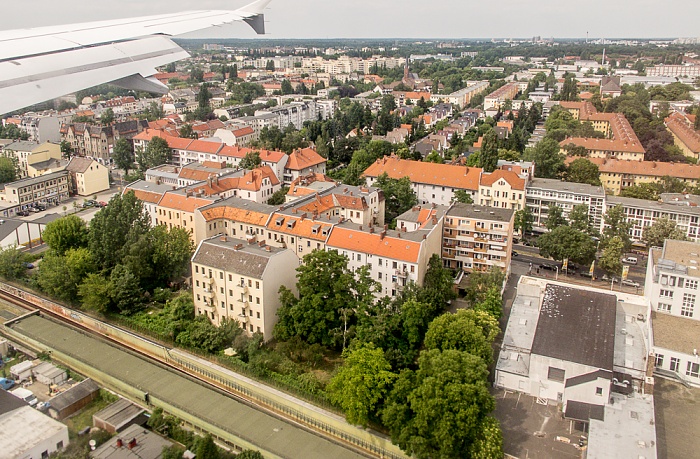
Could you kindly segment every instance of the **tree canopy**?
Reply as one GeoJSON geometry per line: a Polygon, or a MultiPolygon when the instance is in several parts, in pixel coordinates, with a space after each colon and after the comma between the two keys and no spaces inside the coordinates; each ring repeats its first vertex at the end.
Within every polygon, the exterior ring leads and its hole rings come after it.
{"type": "Polygon", "coordinates": [[[589,264],[594,260],[596,251],[596,244],[590,236],[569,226],[559,226],[551,231],[540,236],[537,240],[537,245],[540,250],[540,254],[545,257],[549,257],[560,261],[567,258],[571,261],[584,265],[589,264]]]}
{"type": "Polygon", "coordinates": [[[655,221],[652,225],[645,227],[643,232],[642,239],[647,245],[649,247],[663,247],[665,240],[670,239],[683,241],[687,239],[686,233],[678,227],[675,221],[671,220],[667,217],[661,217],[655,221]]]}

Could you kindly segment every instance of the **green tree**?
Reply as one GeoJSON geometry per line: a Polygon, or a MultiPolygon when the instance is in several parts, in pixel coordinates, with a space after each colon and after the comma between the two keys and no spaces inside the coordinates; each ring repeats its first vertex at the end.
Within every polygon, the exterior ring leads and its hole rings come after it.
{"type": "Polygon", "coordinates": [[[283,187],[278,190],[268,199],[267,204],[272,205],[280,205],[285,203],[287,194],[289,191],[289,187],[283,187]]]}
{"type": "Polygon", "coordinates": [[[290,81],[286,79],[282,81],[281,85],[281,89],[282,95],[289,95],[294,93],[294,91],[290,81]]]}
{"type": "Polygon", "coordinates": [[[492,286],[487,291],[484,299],[475,305],[474,304],[474,309],[478,311],[482,311],[486,312],[498,320],[502,315],[502,298],[499,286],[492,286]]]}
{"type": "Polygon", "coordinates": [[[545,225],[547,229],[551,231],[558,227],[567,224],[565,217],[564,219],[562,208],[555,204],[551,204],[548,206],[547,219],[545,225]]]}
{"type": "Polygon", "coordinates": [[[570,261],[585,265],[590,264],[595,257],[596,249],[596,245],[592,238],[587,234],[576,230],[569,226],[559,226],[553,230],[540,236],[537,240],[537,245],[540,250],[540,254],[545,257],[549,257],[560,261],[567,257],[570,261]]]}
{"type": "Polygon", "coordinates": [[[196,457],[199,459],[220,459],[220,454],[219,449],[214,442],[213,438],[208,434],[205,436],[197,439],[196,452],[196,457]]]}
{"type": "Polygon", "coordinates": [[[384,192],[385,198],[385,222],[391,222],[400,215],[413,207],[417,202],[416,195],[412,188],[410,179],[407,176],[400,179],[389,178],[388,173],[382,173],[373,184],[384,192]]]}
{"type": "Polygon", "coordinates": [[[115,115],[113,109],[109,108],[106,108],[108,109],[104,110],[100,117],[101,124],[107,126],[105,125],[109,125],[114,122],[115,115]]]}
{"type": "Polygon", "coordinates": [[[498,152],[498,140],[495,131],[492,129],[484,134],[479,159],[480,160],[479,167],[483,168],[484,172],[493,172],[497,167],[499,157],[498,152]]]}
{"type": "Polygon", "coordinates": [[[550,178],[557,178],[564,169],[564,156],[560,152],[560,147],[557,141],[550,138],[546,138],[541,141],[533,148],[526,149],[523,155],[524,161],[531,161],[535,163],[535,174],[537,177],[550,178]]]}
{"type": "Polygon", "coordinates": [[[604,215],[604,221],[603,238],[601,242],[603,249],[607,243],[607,241],[616,236],[617,236],[624,242],[624,252],[628,251],[631,246],[631,241],[629,233],[632,226],[631,222],[628,222],[622,205],[618,205],[607,209],[604,215]]]}
{"type": "Polygon", "coordinates": [[[0,184],[12,182],[16,180],[17,174],[16,175],[17,169],[16,158],[12,157],[6,157],[2,156],[4,157],[0,157],[0,184]]]}
{"type": "Polygon", "coordinates": [[[348,258],[335,251],[317,251],[305,256],[302,264],[297,269],[297,281],[298,299],[287,287],[280,287],[280,300],[281,306],[278,311],[279,320],[273,331],[275,338],[286,340],[297,336],[310,344],[319,343],[328,347],[339,347],[343,340],[344,334],[339,338],[335,330],[344,330],[347,325],[347,320],[352,318],[353,311],[366,306],[368,302],[373,301],[373,293],[377,288],[377,283],[364,278],[370,285],[359,286],[354,276],[347,266],[348,258]],[[357,292],[372,292],[368,295],[358,295],[357,292]]]}
{"type": "Polygon", "coordinates": [[[457,202],[467,204],[473,204],[473,200],[472,195],[464,190],[455,190],[454,195],[454,200],[457,202]]]}
{"type": "Polygon", "coordinates": [[[88,238],[89,233],[85,221],[76,215],[73,215],[61,218],[47,224],[42,234],[42,237],[49,247],[52,250],[58,255],[64,255],[70,249],[82,248],[87,246],[88,238]]]}
{"type": "Polygon", "coordinates": [[[113,149],[112,158],[116,166],[127,174],[133,168],[135,159],[132,142],[124,138],[120,138],[115,144],[113,149]]]}
{"type": "Polygon", "coordinates": [[[527,206],[523,209],[519,210],[515,212],[514,219],[514,230],[520,232],[523,236],[528,233],[531,233],[533,228],[534,217],[531,212],[527,206]]]}
{"type": "Polygon", "coordinates": [[[84,309],[91,310],[100,313],[105,313],[109,311],[111,302],[110,295],[112,288],[110,281],[105,278],[100,274],[96,273],[89,273],[79,286],[77,292],[84,309]]]}
{"type": "Polygon", "coordinates": [[[471,458],[474,459],[495,459],[504,457],[503,446],[503,435],[499,423],[494,417],[487,416],[481,426],[481,430],[477,436],[473,444],[471,458]]]}
{"type": "Polygon", "coordinates": [[[431,305],[431,309],[432,318],[446,310],[452,300],[454,300],[457,296],[453,289],[454,285],[454,274],[448,269],[443,266],[442,261],[438,255],[434,253],[429,260],[425,276],[424,275],[423,286],[417,293],[416,298],[419,301],[431,305]]]}
{"type": "Polygon", "coordinates": [[[247,153],[241,161],[239,165],[241,168],[251,170],[257,168],[261,163],[261,159],[259,151],[254,151],[247,153]]]}
{"type": "Polygon", "coordinates": [[[599,167],[590,161],[584,158],[578,158],[569,164],[564,175],[565,180],[568,182],[582,183],[597,186],[601,186],[599,167]]]}
{"type": "Polygon", "coordinates": [[[434,150],[424,158],[425,163],[426,162],[430,162],[434,163],[441,164],[444,162],[442,157],[440,153],[438,151],[434,150]]]}
{"type": "Polygon", "coordinates": [[[676,222],[671,220],[667,217],[662,217],[658,219],[650,226],[645,227],[643,232],[642,239],[647,245],[649,247],[663,247],[664,241],[668,239],[685,241],[688,240],[685,232],[676,226],[676,222]]]}
{"type": "Polygon", "coordinates": [[[451,349],[465,352],[481,358],[485,362],[491,362],[493,355],[492,345],[500,330],[497,318],[487,312],[471,309],[460,309],[456,314],[446,313],[434,319],[430,324],[425,336],[425,348],[429,350],[434,349],[442,351],[451,349]]]}
{"type": "Polygon", "coordinates": [[[78,248],[76,249],[70,249],[65,252],[65,256],[58,255],[50,251],[44,257],[37,275],[37,285],[46,293],[53,297],[69,302],[75,302],[78,298],[78,287],[89,273],[94,272],[96,268],[94,260],[88,249],[84,248],[78,248]]]}
{"type": "Polygon", "coordinates": [[[599,266],[609,274],[620,276],[621,275],[622,267],[621,258],[624,253],[624,241],[618,236],[613,236],[607,243],[599,259],[599,266]]]}
{"type": "Polygon", "coordinates": [[[18,247],[13,245],[0,250],[0,276],[7,280],[12,280],[17,279],[25,275],[27,269],[24,264],[27,262],[25,253],[21,251],[18,247]]]}
{"type": "Polygon", "coordinates": [[[567,72],[560,96],[560,100],[565,101],[574,101],[578,100],[578,96],[577,81],[572,74],[568,73],[567,72]]]}
{"type": "Polygon", "coordinates": [[[658,183],[643,183],[623,188],[620,193],[620,196],[625,197],[655,201],[659,200],[661,189],[658,183]]]}
{"type": "Polygon", "coordinates": [[[574,229],[586,233],[591,233],[591,227],[589,213],[589,207],[585,204],[580,204],[573,207],[569,214],[569,225],[574,229]]]}
{"type": "Polygon", "coordinates": [[[145,149],[138,156],[137,160],[141,170],[145,171],[150,168],[165,164],[171,161],[172,157],[172,152],[166,139],[156,136],[151,139],[145,149]]]}
{"type": "Polygon", "coordinates": [[[348,422],[366,427],[372,419],[376,419],[376,414],[389,391],[397,375],[391,372],[391,366],[385,358],[383,351],[370,344],[364,344],[352,350],[347,349],[344,353],[344,363],[328,384],[327,392],[331,401],[342,408],[345,413],[348,422]]]}
{"type": "Polygon", "coordinates": [[[194,132],[193,128],[191,124],[187,123],[180,128],[179,133],[180,137],[183,138],[187,138],[196,139],[198,138],[198,134],[194,132]]]}
{"type": "Polygon", "coordinates": [[[111,286],[110,297],[117,312],[128,315],[138,311],[143,306],[143,292],[140,286],[137,278],[125,265],[116,265],[112,271],[110,277],[110,282],[111,286]]]}
{"type": "MultiPolygon", "coordinates": [[[[266,70],[274,72],[275,70],[275,64],[273,60],[268,60],[266,64],[266,70]]],[[[284,80],[287,81],[289,80],[284,80]]]]}
{"type": "Polygon", "coordinates": [[[88,246],[99,268],[108,270],[117,265],[128,250],[131,243],[137,241],[141,235],[147,232],[150,226],[150,218],[143,208],[142,202],[138,200],[133,192],[129,192],[123,195],[116,194],[110,201],[108,205],[96,213],[90,224],[88,246]]]}
{"type": "Polygon", "coordinates": [[[264,459],[264,457],[259,451],[249,450],[245,450],[236,456],[236,459],[264,459]]]}
{"type": "Polygon", "coordinates": [[[183,455],[185,451],[180,447],[176,445],[173,445],[168,447],[164,446],[161,455],[161,459],[182,459],[183,455]]]}
{"type": "Polygon", "coordinates": [[[435,458],[455,458],[470,457],[477,452],[476,448],[485,449],[481,442],[483,429],[494,426],[487,415],[495,408],[495,402],[489,391],[487,366],[481,359],[468,353],[455,350],[440,351],[435,349],[422,352],[418,360],[418,372],[403,371],[395,384],[383,413],[384,425],[390,430],[392,441],[408,454],[420,459],[435,458]]]}

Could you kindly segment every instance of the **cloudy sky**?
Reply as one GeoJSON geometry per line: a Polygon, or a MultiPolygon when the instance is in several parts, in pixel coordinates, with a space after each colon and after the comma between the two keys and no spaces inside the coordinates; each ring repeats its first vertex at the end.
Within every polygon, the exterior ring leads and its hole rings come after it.
{"type": "MultiPolygon", "coordinates": [[[[266,13],[268,38],[511,38],[539,36],[561,38],[594,37],[699,37],[700,0],[591,0],[580,2],[561,0],[400,0],[273,0],[266,13]]],[[[27,0],[7,2],[2,7],[3,16],[2,29],[11,29],[163,13],[197,9],[235,9],[246,4],[247,0],[99,0],[95,1],[73,0],[27,0]]],[[[255,33],[242,23],[198,34],[203,37],[253,38],[255,33]]]]}

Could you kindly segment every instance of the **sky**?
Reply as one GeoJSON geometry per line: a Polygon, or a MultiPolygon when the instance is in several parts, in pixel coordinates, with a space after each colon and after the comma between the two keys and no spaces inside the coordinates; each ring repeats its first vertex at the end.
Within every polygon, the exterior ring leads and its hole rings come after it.
{"type": "MultiPolygon", "coordinates": [[[[697,19],[700,15],[700,0],[589,0],[581,2],[562,0],[393,0],[273,0],[266,12],[267,39],[302,38],[527,38],[535,36],[561,38],[598,38],[633,38],[700,37],[700,29],[697,19]]],[[[216,9],[236,9],[250,2],[246,0],[122,0],[87,2],[83,0],[28,0],[24,2],[7,2],[3,6],[2,30],[119,18],[191,10],[216,9]]],[[[255,38],[253,31],[245,24],[239,23],[196,33],[198,38],[255,38]]]]}

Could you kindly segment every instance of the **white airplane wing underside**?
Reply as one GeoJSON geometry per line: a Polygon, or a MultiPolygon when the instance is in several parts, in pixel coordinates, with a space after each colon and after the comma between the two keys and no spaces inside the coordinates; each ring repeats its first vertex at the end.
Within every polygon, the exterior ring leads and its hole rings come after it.
{"type": "Polygon", "coordinates": [[[258,0],[235,11],[218,10],[194,11],[136,18],[6,31],[0,31],[0,114],[8,113],[18,109],[103,83],[113,82],[124,87],[163,93],[168,89],[152,77],[156,72],[156,67],[185,58],[189,55],[167,37],[239,21],[247,22],[257,33],[264,33],[264,9],[271,0],[258,0]]]}

